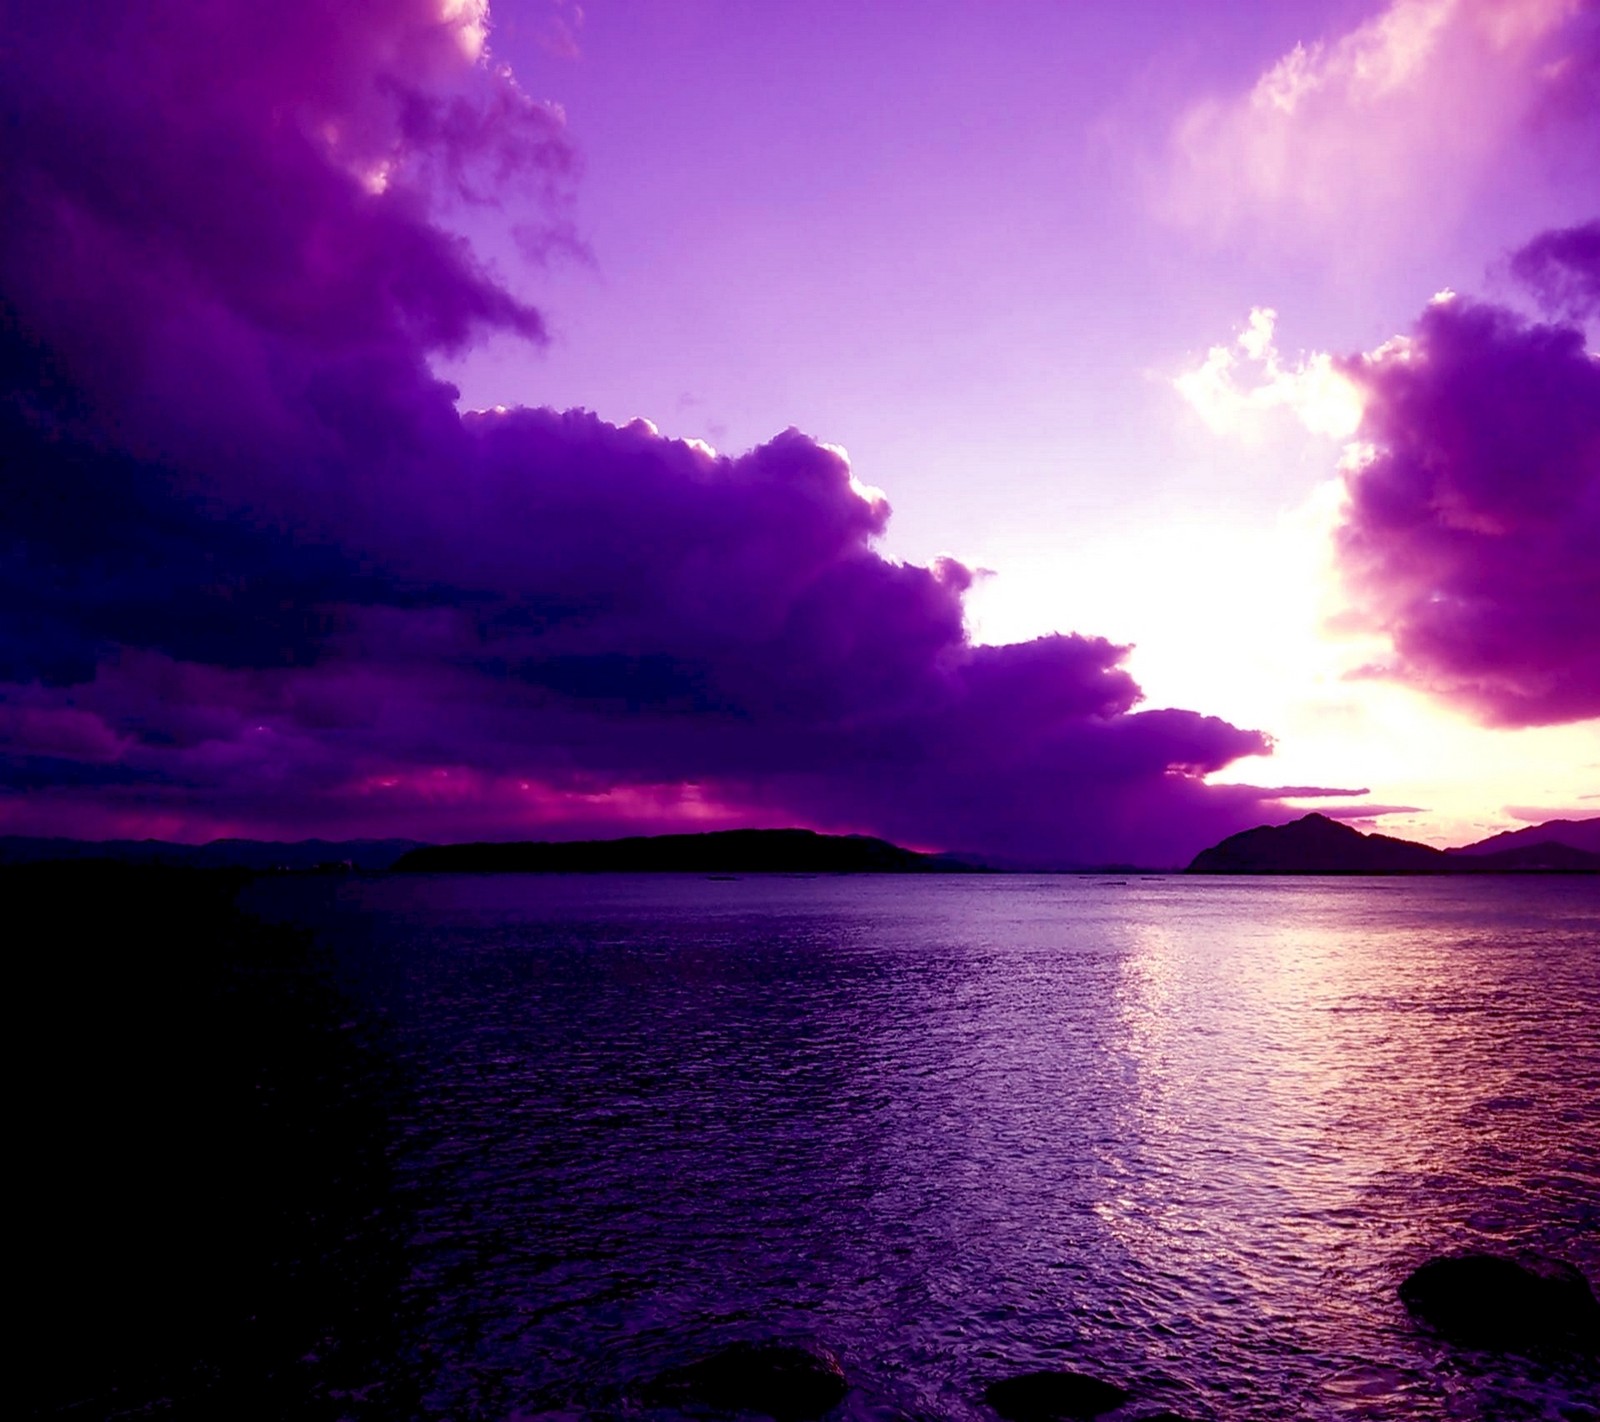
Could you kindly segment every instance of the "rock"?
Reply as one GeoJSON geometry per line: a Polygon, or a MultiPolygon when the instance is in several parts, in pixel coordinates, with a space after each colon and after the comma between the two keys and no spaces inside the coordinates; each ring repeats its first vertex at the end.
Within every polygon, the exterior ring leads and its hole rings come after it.
{"type": "Polygon", "coordinates": [[[1453,1341],[1480,1348],[1509,1349],[1552,1343],[1573,1343],[1591,1348],[1600,1343],[1600,1307],[1585,1276],[1570,1263],[1533,1256],[1516,1259],[1481,1252],[1438,1257],[1417,1268],[1399,1287],[1400,1296],[1408,1311],[1453,1341]]]}
{"type": "Polygon", "coordinates": [[[795,1344],[769,1341],[736,1343],[694,1363],[662,1373],[646,1387],[643,1400],[656,1405],[698,1404],[725,1411],[762,1413],[781,1422],[800,1422],[821,1416],[845,1398],[847,1386],[841,1364],[828,1350],[795,1344]]]}
{"type": "Polygon", "coordinates": [[[1024,1374],[992,1383],[985,1389],[984,1400],[1008,1422],[1051,1422],[1063,1418],[1092,1418],[1117,1407],[1129,1400],[1131,1394],[1123,1388],[1083,1374],[1067,1371],[1044,1370],[1024,1374]]]}

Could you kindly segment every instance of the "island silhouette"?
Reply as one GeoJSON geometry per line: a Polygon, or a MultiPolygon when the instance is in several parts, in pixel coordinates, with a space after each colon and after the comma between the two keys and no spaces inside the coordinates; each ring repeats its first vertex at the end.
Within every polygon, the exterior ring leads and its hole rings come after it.
{"type": "Polygon", "coordinates": [[[1190,874],[1235,875],[1448,875],[1502,873],[1600,873],[1600,855],[1568,841],[1593,835],[1600,820],[1556,821],[1449,850],[1375,833],[1369,835],[1319,813],[1312,813],[1282,826],[1262,826],[1236,834],[1199,853],[1185,871],[1190,874]]]}
{"type": "Polygon", "coordinates": [[[769,873],[980,873],[976,866],[957,857],[912,851],[875,837],[828,835],[802,829],[748,829],[582,841],[478,843],[419,847],[403,854],[393,866],[398,872],[541,873],[606,872],[769,873]]]}
{"type": "MultiPolygon", "coordinates": [[[[240,870],[252,873],[359,872],[447,873],[936,874],[1054,873],[1091,875],[1176,872],[1158,867],[1121,864],[998,863],[969,854],[912,850],[874,836],[826,834],[802,828],[728,830],[573,841],[519,841],[424,844],[404,839],[265,841],[228,839],[197,845],[151,840],[84,841],[58,838],[0,837],[0,866],[95,860],[153,867],[240,870]]],[[[1517,873],[1600,873],[1600,816],[1580,821],[1556,820],[1445,850],[1381,834],[1368,834],[1314,812],[1290,823],[1246,830],[1200,852],[1182,872],[1199,875],[1445,875],[1517,873]]]]}

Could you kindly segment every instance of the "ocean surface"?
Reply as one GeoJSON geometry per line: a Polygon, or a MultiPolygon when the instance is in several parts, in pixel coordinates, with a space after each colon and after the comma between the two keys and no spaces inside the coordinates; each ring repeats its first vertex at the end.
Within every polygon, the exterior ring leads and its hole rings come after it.
{"type": "MultiPolygon", "coordinates": [[[[670,1418],[636,1400],[643,1381],[737,1339],[809,1339],[837,1353],[852,1384],[843,1417],[985,1419],[984,1383],[1022,1369],[1073,1368],[1133,1389],[1127,1419],[1167,1408],[1188,1419],[1597,1418],[1595,1363],[1559,1350],[1533,1358],[1468,1352],[1441,1343],[1407,1319],[1395,1287],[1425,1257],[1453,1248],[1533,1249],[1573,1261],[1600,1284],[1600,884],[1592,879],[1394,880],[449,876],[266,881],[243,901],[264,918],[310,925],[354,1021],[397,1082],[385,1138],[395,1231],[388,1349],[409,1371],[416,1414],[446,1419],[670,1418]]],[[[368,1393],[354,1383],[338,1394],[357,1416],[368,1393]]]]}

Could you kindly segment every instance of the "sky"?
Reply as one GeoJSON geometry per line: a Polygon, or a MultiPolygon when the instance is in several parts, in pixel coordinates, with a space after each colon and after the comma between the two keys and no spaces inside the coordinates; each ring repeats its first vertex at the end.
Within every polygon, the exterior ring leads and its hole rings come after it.
{"type": "Polygon", "coordinates": [[[1569,0],[1408,0],[1283,4],[738,4],[699,0],[397,0],[25,5],[7,4],[0,69],[6,221],[1,232],[0,832],[73,836],[531,838],[792,823],[1033,864],[1178,864],[1226,833],[1320,809],[1362,827],[1448,845],[1541,819],[1600,814],[1600,5],[1569,0]]]}

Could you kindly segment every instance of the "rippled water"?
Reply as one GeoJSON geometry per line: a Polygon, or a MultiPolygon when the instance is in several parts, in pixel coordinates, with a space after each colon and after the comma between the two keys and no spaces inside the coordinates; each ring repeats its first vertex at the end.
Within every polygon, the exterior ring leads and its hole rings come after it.
{"type": "Polygon", "coordinates": [[[982,1383],[1011,1370],[1070,1366],[1135,1389],[1127,1418],[1167,1406],[1192,1419],[1596,1417],[1594,1364],[1560,1353],[1532,1359],[1463,1353],[1429,1339],[1402,1312],[1395,1286],[1422,1258],[1450,1247],[1534,1248],[1573,1260],[1600,1284],[1600,883],[1579,880],[1385,881],[600,877],[408,878],[259,888],[255,908],[313,923],[411,1085],[396,1165],[412,1209],[406,1308],[430,1414],[453,1418],[638,1413],[629,1389],[658,1371],[738,1338],[811,1337],[838,1353],[854,1386],[844,1410],[858,1417],[983,1418],[982,1383]]]}

